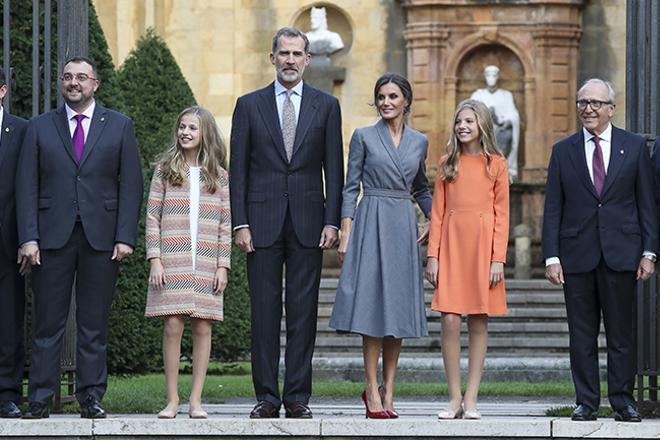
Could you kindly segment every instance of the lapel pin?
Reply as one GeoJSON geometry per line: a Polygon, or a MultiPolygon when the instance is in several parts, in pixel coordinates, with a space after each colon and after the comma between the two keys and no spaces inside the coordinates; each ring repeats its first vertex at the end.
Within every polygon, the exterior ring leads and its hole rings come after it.
{"type": "Polygon", "coordinates": [[[8,132],[6,133],[10,132],[10,128],[8,127],[6,127],[5,130],[5,132],[8,132]]]}
{"type": "Polygon", "coordinates": [[[620,151],[621,156],[622,155],[624,154],[624,150],[622,148],[620,151]]]}
{"type": "Polygon", "coordinates": [[[105,117],[101,117],[100,121],[103,122],[105,121],[105,117]]]}

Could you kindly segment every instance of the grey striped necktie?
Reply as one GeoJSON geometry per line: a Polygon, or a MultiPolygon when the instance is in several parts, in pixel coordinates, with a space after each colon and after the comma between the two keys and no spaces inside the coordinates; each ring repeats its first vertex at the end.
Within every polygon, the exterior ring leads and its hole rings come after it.
{"type": "Polygon", "coordinates": [[[296,122],[295,109],[291,98],[292,90],[287,90],[283,106],[282,121],[282,133],[287,159],[290,163],[292,157],[296,131],[296,122]]]}

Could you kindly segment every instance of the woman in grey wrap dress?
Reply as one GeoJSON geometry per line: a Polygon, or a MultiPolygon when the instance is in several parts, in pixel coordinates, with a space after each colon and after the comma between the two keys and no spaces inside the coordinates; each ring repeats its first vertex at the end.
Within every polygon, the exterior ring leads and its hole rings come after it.
{"type": "Polygon", "coordinates": [[[362,397],[365,403],[367,418],[398,418],[393,406],[393,392],[396,369],[402,338],[420,337],[427,334],[420,250],[418,243],[426,239],[427,231],[419,237],[415,210],[411,200],[412,194],[426,216],[430,216],[431,200],[425,169],[428,142],[426,136],[404,124],[405,117],[410,110],[412,91],[409,82],[400,75],[388,73],[379,78],[374,89],[374,102],[381,118],[375,125],[355,130],[350,143],[347,178],[343,193],[341,236],[339,255],[343,262],[330,326],[340,332],[349,332],[363,335],[366,387],[362,397]],[[383,386],[378,387],[377,374],[378,360],[381,349],[383,354],[383,386]],[[355,208],[361,185],[363,190],[363,199],[355,208]]]}

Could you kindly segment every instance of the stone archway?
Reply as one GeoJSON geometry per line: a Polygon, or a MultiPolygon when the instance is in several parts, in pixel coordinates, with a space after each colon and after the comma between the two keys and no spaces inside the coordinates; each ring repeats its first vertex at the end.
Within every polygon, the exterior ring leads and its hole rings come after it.
{"type": "MultiPolygon", "coordinates": [[[[457,80],[456,87],[456,103],[469,98],[474,91],[485,87],[484,78],[484,66],[495,65],[499,67],[500,71],[498,87],[511,92],[520,117],[520,133],[524,133],[526,116],[525,111],[525,74],[523,64],[514,52],[503,45],[494,43],[480,45],[473,48],[460,60],[455,76],[457,80]]],[[[519,151],[518,158],[519,166],[525,163],[524,159],[525,143],[522,135],[518,144],[519,151]]]]}
{"type": "Polygon", "coordinates": [[[521,144],[525,145],[519,178],[522,183],[537,183],[545,181],[545,173],[552,143],[575,130],[576,114],[574,101],[577,79],[577,54],[581,28],[581,7],[584,0],[558,1],[500,2],[433,0],[400,0],[406,13],[406,37],[408,56],[408,75],[415,89],[416,100],[411,123],[428,135],[431,143],[428,165],[431,170],[435,167],[448,139],[450,119],[461,95],[462,73],[460,65],[474,51],[481,47],[504,47],[515,55],[521,64],[524,101],[518,111],[524,115],[525,131],[521,135],[521,144]]]}

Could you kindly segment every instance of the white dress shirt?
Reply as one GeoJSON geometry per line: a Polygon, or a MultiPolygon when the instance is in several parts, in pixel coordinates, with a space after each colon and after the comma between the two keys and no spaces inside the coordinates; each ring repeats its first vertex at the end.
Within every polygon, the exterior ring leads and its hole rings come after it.
{"type": "MultiPolygon", "coordinates": [[[[90,106],[81,113],[86,116],[82,121],[85,142],[86,142],[95,108],[95,101],[93,100],[90,106]]],[[[65,102],[65,107],[71,136],[72,138],[76,128],[77,124],[75,117],[78,113],[72,109],[65,102]]]]}
{"type": "Polygon", "coordinates": [[[189,219],[190,223],[191,245],[193,274],[195,272],[196,264],[197,237],[198,233],[199,204],[200,200],[200,167],[190,167],[190,176],[189,180],[190,184],[190,212],[189,219]]]}

